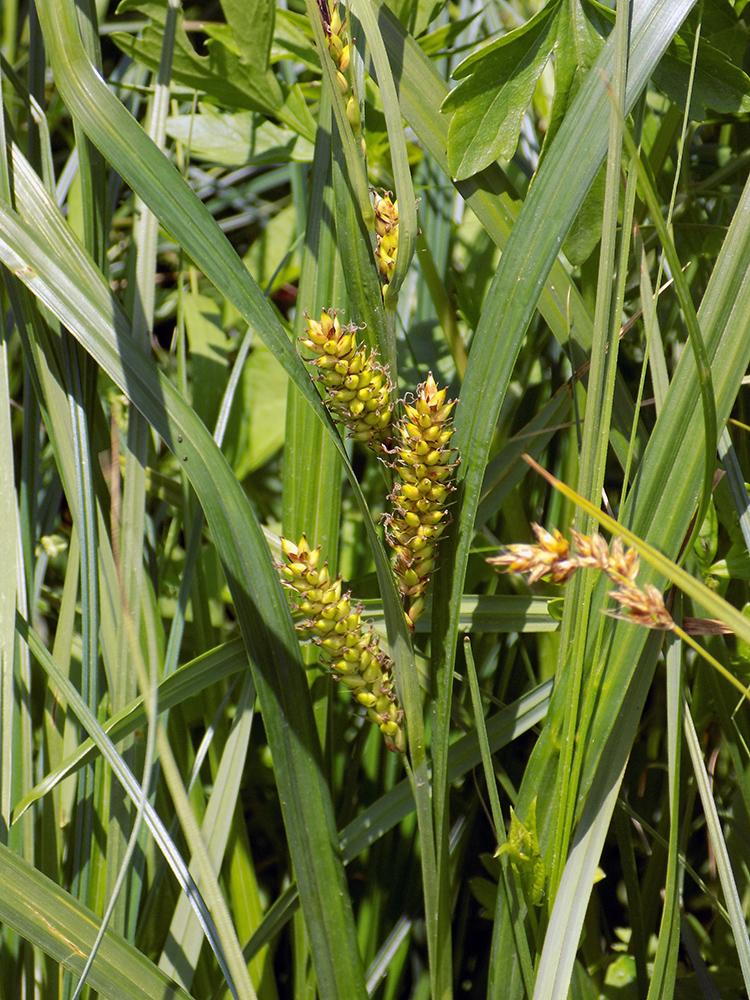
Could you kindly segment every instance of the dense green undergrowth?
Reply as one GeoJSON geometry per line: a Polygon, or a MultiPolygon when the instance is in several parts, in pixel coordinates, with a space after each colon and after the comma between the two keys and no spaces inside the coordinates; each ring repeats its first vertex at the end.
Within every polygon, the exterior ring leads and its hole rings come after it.
{"type": "Polygon", "coordinates": [[[440,998],[740,998],[749,990],[750,672],[747,369],[750,358],[749,21],[746,0],[576,0],[319,2],[107,0],[6,0],[2,7],[3,155],[0,192],[3,327],[0,342],[0,997],[440,998]]]}

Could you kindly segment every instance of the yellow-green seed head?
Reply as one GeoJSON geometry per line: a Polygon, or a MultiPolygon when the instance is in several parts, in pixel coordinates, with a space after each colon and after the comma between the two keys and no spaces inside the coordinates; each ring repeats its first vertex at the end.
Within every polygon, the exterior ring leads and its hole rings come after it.
{"type": "Polygon", "coordinates": [[[391,398],[391,384],[386,370],[379,362],[374,351],[368,352],[365,345],[357,345],[355,326],[341,327],[335,312],[324,311],[319,322],[308,318],[307,336],[301,342],[317,356],[309,361],[319,370],[319,379],[326,388],[326,402],[335,419],[347,427],[351,437],[362,442],[379,454],[385,453],[391,434],[392,405],[391,398]]]}
{"type": "Polygon", "coordinates": [[[321,662],[351,690],[357,702],[366,708],[368,716],[379,728],[389,749],[401,753],[405,752],[405,736],[402,726],[403,711],[399,707],[393,685],[391,660],[380,647],[378,638],[371,625],[362,621],[362,605],[352,605],[350,591],[341,596],[342,578],[338,576],[331,587],[327,564],[319,569],[320,547],[312,550],[304,535],[297,545],[285,538],[281,541],[285,562],[278,567],[282,583],[293,595],[293,607],[304,616],[296,625],[298,630],[310,633],[313,640],[321,649],[321,662]]]}
{"type": "Polygon", "coordinates": [[[377,243],[376,256],[379,268],[386,284],[391,281],[395,267],[398,250],[398,209],[397,202],[392,201],[389,192],[383,192],[382,196],[373,191],[374,199],[375,231],[377,236],[377,243]]]}
{"type": "Polygon", "coordinates": [[[391,451],[396,478],[396,483],[390,496],[393,512],[386,517],[386,536],[395,553],[394,569],[400,591],[407,607],[407,618],[412,626],[424,610],[424,596],[430,576],[435,566],[438,540],[450,522],[450,516],[446,506],[449,494],[455,489],[449,481],[456,464],[455,453],[449,444],[453,431],[450,416],[456,401],[445,402],[447,389],[439,390],[431,373],[418,389],[414,401],[404,404],[404,416],[395,426],[395,446],[391,451]]]}
{"type": "Polygon", "coordinates": [[[377,192],[373,192],[374,196],[375,230],[378,236],[382,237],[392,233],[397,229],[399,221],[397,202],[391,201],[390,192],[383,192],[382,196],[377,194],[377,192]]]}

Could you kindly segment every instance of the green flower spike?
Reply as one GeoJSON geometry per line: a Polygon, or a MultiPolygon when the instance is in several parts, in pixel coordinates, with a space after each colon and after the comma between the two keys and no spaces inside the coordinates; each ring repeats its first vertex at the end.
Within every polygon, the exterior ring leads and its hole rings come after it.
{"type": "Polygon", "coordinates": [[[362,442],[378,454],[385,453],[391,434],[391,422],[393,406],[390,400],[391,386],[387,371],[378,361],[375,352],[368,353],[364,345],[358,346],[355,337],[356,328],[352,326],[341,327],[335,312],[322,311],[320,322],[308,319],[307,337],[301,342],[318,356],[309,362],[319,370],[319,379],[326,388],[326,402],[335,419],[347,427],[352,438],[362,442]]]}
{"type": "Polygon", "coordinates": [[[456,401],[445,402],[446,389],[439,390],[431,373],[419,388],[413,404],[404,403],[405,416],[395,426],[397,444],[390,454],[396,455],[392,465],[398,477],[390,498],[394,513],[386,515],[386,538],[395,552],[394,568],[399,588],[407,606],[407,619],[412,627],[424,609],[424,595],[430,575],[435,565],[437,542],[451,519],[446,505],[449,494],[456,488],[449,481],[457,463],[454,450],[448,446],[454,430],[449,417],[456,401]]]}
{"type": "Polygon", "coordinates": [[[369,719],[380,729],[389,750],[405,753],[405,736],[402,726],[403,712],[399,707],[393,685],[391,660],[380,648],[379,639],[372,626],[361,620],[362,604],[353,605],[350,592],[342,593],[342,578],[331,581],[327,563],[319,569],[320,547],[311,549],[304,535],[298,545],[282,538],[281,543],[286,562],[278,566],[283,585],[295,595],[294,608],[304,616],[296,629],[311,633],[314,642],[321,648],[323,664],[329,668],[335,677],[347,686],[357,702],[365,707],[369,719]]]}
{"type": "Polygon", "coordinates": [[[382,197],[373,191],[374,197],[375,227],[377,238],[376,258],[386,286],[392,280],[398,249],[398,230],[399,222],[397,202],[392,201],[389,192],[384,192],[382,197]]]}

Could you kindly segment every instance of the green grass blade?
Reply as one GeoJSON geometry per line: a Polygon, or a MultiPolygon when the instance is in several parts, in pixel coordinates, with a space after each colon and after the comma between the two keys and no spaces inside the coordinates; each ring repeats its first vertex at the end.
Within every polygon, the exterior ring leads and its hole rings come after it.
{"type": "MultiPolygon", "coordinates": [[[[322,556],[336,566],[338,562],[341,469],[335,446],[294,385],[290,383],[288,391],[283,483],[282,488],[283,512],[282,520],[284,534],[297,542],[305,531],[311,542],[322,547],[322,556]]],[[[318,320],[322,309],[340,307],[340,265],[334,233],[328,221],[334,216],[333,191],[331,176],[331,135],[325,124],[330,121],[330,111],[326,112],[327,90],[323,97],[313,163],[295,326],[297,337],[303,336],[305,313],[318,320]]]]}
{"type": "MultiPolygon", "coordinates": [[[[599,71],[611,77],[613,45],[610,40],[588,76],[555,139],[524,204],[487,297],[473,343],[462,391],[469,404],[456,408],[456,442],[463,459],[458,471],[458,526],[446,540],[442,573],[437,574],[435,600],[441,626],[434,638],[438,651],[436,666],[438,682],[435,743],[435,809],[442,816],[446,792],[445,765],[448,741],[448,723],[457,630],[455,618],[471,543],[483,476],[494,428],[522,338],[563,239],[604,157],[610,107],[599,71]]],[[[680,22],[692,5],[688,0],[680,4],[655,0],[638,8],[633,20],[629,85],[625,103],[629,110],[680,22]]]]}
{"type": "MultiPolygon", "coordinates": [[[[332,849],[332,809],[319,766],[319,752],[306,680],[300,666],[298,646],[284,596],[266,544],[239,483],[200,420],[163,376],[158,377],[152,365],[136,351],[121,351],[120,344],[127,341],[127,323],[117,309],[113,318],[121,332],[120,341],[112,328],[112,304],[104,286],[96,299],[60,271],[61,262],[44,252],[37,241],[37,250],[47,259],[36,261],[34,283],[49,305],[67,319],[93,356],[180,456],[214,532],[234,598],[235,609],[249,647],[255,649],[256,679],[267,732],[272,746],[303,904],[314,941],[318,977],[332,996],[358,996],[364,989],[364,975],[344,903],[346,892],[342,868],[332,849]]],[[[26,229],[25,255],[36,241],[26,229]]],[[[2,213],[9,224],[12,216],[2,213]]]]}
{"type": "MultiPolygon", "coordinates": [[[[224,857],[234,816],[234,810],[243,774],[253,717],[255,694],[252,675],[248,672],[238,701],[234,721],[225,745],[201,827],[201,835],[214,872],[220,870],[224,857]]],[[[186,897],[181,896],[175,909],[169,932],[170,950],[162,955],[159,965],[161,970],[190,990],[203,940],[202,929],[186,897]],[[178,958],[176,963],[172,958],[172,954],[178,958]]],[[[202,887],[198,869],[191,864],[191,870],[198,885],[202,887]]]]}
{"type": "MultiPolygon", "coordinates": [[[[465,637],[464,648],[475,721],[475,726],[489,798],[495,833],[499,847],[507,843],[506,826],[499,798],[495,773],[492,763],[490,746],[485,724],[484,713],[479,684],[469,638],[465,637]]],[[[525,990],[528,996],[533,993],[534,981],[531,955],[523,921],[518,904],[518,890],[507,855],[503,854],[501,860],[501,871],[503,890],[498,899],[498,906],[501,910],[504,903],[508,908],[514,932],[516,953],[518,957],[525,990]]],[[[489,996],[498,996],[490,983],[489,996]]]]}
{"type": "MultiPolygon", "coordinates": [[[[17,616],[16,623],[18,632],[57,689],[61,692],[68,705],[82,725],[87,729],[102,754],[134,802],[139,802],[141,790],[131,771],[123,761],[72,683],[63,675],[35,632],[24,620],[17,616]]],[[[145,818],[156,841],[163,853],[183,890],[187,892],[200,915],[204,929],[223,971],[226,966],[211,917],[201,896],[180,855],[151,804],[146,802],[145,818]]]]}
{"type": "MultiPolygon", "coordinates": [[[[411,784],[403,779],[392,789],[366,809],[338,834],[344,863],[349,863],[410,814],[415,807],[411,784]]],[[[490,751],[494,753],[508,745],[543,719],[548,707],[552,686],[551,681],[545,683],[486,720],[486,730],[490,751]]],[[[272,940],[297,907],[296,886],[291,886],[277,900],[267,914],[262,925],[245,947],[246,956],[251,957],[272,940]]],[[[481,764],[482,760],[477,731],[472,731],[460,737],[451,747],[449,762],[451,782],[456,781],[481,764]]]]}
{"type": "MultiPolygon", "coordinates": [[[[233,303],[273,351],[282,366],[328,430],[338,450],[363,515],[375,560],[381,592],[387,609],[388,630],[405,707],[410,716],[409,741],[417,761],[423,760],[424,745],[410,641],[389,564],[340,438],[311,383],[303,362],[292,347],[277,317],[207,209],[94,72],[78,39],[75,12],[69,1],[49,3],[40,4],[40,17],[60,88],[74,115],[84,122],[94,142],[115,162],[118,171],[145,201],[215,285],[233,303]]],[[[174,441],[172,434],[164,440],[174,441]]]]}
{"type": "Polygon", "coordinates": [[[682,712],[686,740],[707,824],[708,831],[725,900],[730,917],[731,927],[746,990],[750,990],[750,944],[744,912],[723,834],[721,823],[712,794],[711,783],[703,759],[701,748],[687,701],[683,695],[682,712]]]}
{"type": "MultiPolygon", "coordinates": [[[[22,937],[32,942],[66,968],[79,975],[95,939],[98,918],[88,909],[13,852],[0,844],[0,918],[5,926],[11,927],[22,937]]],[[[88,978],[89,985],[108,1000],[188,1000],[188,994],[157,969],[152,962],[121,937],[108,930],[88,978]]]]}
{"type": "MultiPolygon", "coordinates": [[[[243,641],[239,637],[183,665],[163,680],[157,690],[157,698],[160,712],[164,712],[203,692],[212,684],[247,668],[249,664],[243,641]]],[[[31,804],[50,792],[61,781],[80,767],[94,760],[98,751],[92,739],[88,738],[82,742],[75,752],[50,771],[26,796],[16,803],[12,822],[17,821],[31,804]]],[[[107,721],[102,727],[103,733],[115,744],[144,726],[147,720],[143,699],[139,697],[107,721]]]]}
{"type": "Polygon", "coordinates": [[[648,1000],[667,1000],[672,997],[680,943],[680,930],[681,874],[678,868],[678,856],[681,826],[680,819],[680,769],[682,744],[680,718],[682,679],[681,662],[683,645],[677,640],[670,643],[666,654],[667,668],[668,753],[670,825],[668,854],[664,893],[664,906],[648,996],[648,1000]]]}

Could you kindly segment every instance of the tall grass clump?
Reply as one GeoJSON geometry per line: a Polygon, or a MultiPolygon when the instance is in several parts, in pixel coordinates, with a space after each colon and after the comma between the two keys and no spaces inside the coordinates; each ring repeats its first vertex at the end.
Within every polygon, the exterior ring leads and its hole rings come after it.
{"type": "Polygon", "coordinates": [[[513,0],[487,3],[177,0],[5,0],[2,9],[0,451],[0,995],[33,998],[435,998],[744,997],[750,987],[748,916],[750,574],[746,371],[750,361],[749,22],[746,0],[513,0]]]}

